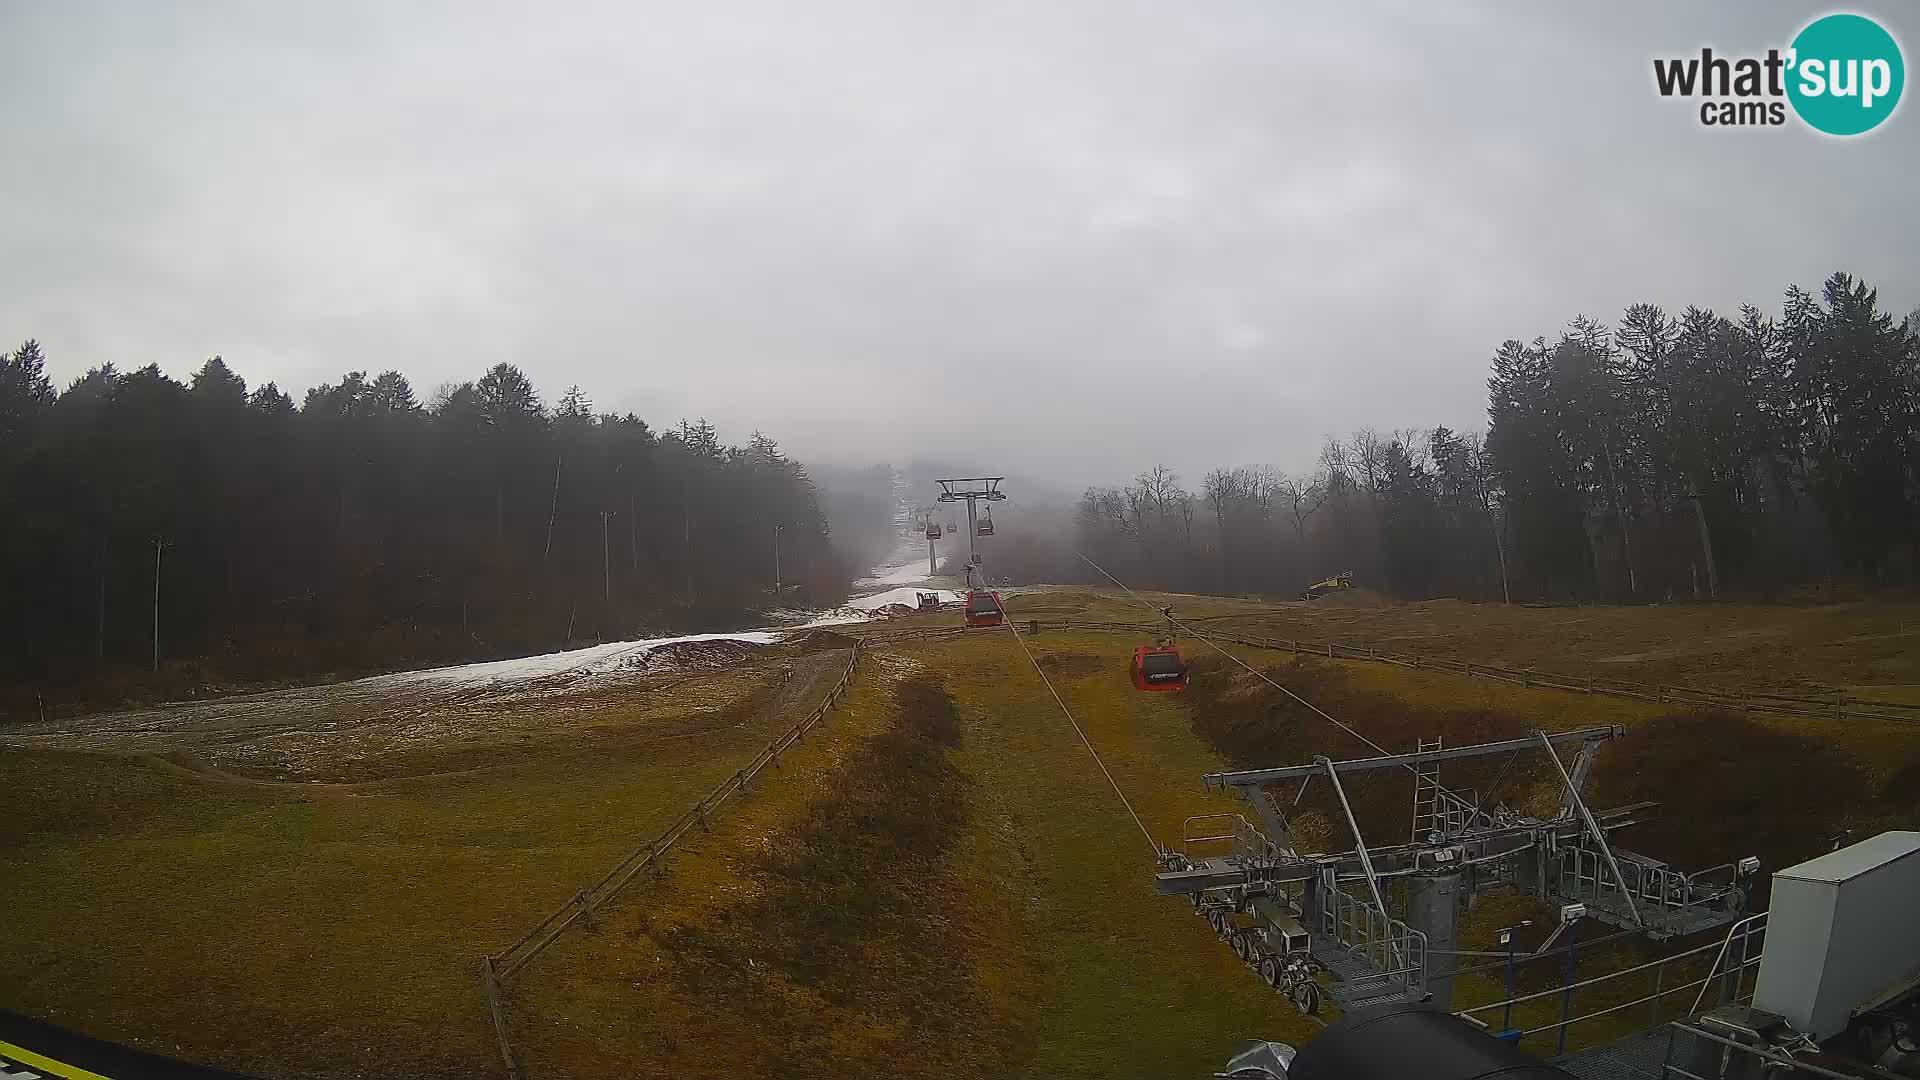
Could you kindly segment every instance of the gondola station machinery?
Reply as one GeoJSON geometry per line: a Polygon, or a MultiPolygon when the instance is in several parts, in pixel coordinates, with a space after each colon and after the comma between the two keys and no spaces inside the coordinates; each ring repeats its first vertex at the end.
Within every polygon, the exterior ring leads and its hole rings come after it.
{"type": "Polygon", "coordinates": [[[1162,894],[1184,896],[1256,975],[1310,1014],[1331,1000],[1345,1015],[1298,1050],[1279,1042],[1248,1042],[1216,1076],[1248,1080],[1549,1080],[1920,1080],[1920,831],[1887,832],[1774,873],[1769,911],[1750,912],[1760,867],[1753,857],[1689,874],[1615,846],[1612,836],[1653,803],[1594,810],[1581,791],[1598,749],[1626,733],[1620,727],[1599,727],[1448,749],[1434,739],[1410,753],[1211,774],[1205,784],[1240,792],[1254,804],[1260,825],[1237,814],[1190,818],[1180,849],[1165,849],[1156,881],[1162,894]],[[1458,916],[1477,894],[1498,889],[1529,895],[1559,910],[1559,924],[1539,953],[1559,939],[1568,961],[1566,985],[1452,1012],[1458,916]],[[1538,818],[1442,784],[1439,768],[1444,762],[1534,750],[1549,756],[1562,785],[1559,812],[1538,818]],[[1590,1013],[1522,1032],[1493,1023],[1517,1003],[1545,997],[1572,1002],[1572,988],[1629,976],[1639,988],[1653,966],[1688,957],[1711,957],[1705,976],[1643,996],[1606,994],[1590,1013]],[[1358,833],[1344,784],[1357,773],[1404,769],[1413,773],[1413,818],[1406,842],[1370,843],[1358,833]],[[1589,920],[1660,944],[1701,935],[1705,942],[1610,974],[1574,978],[1575,926],[1589,920]],[[1296,848],[1288,821],[1310,783],[1328,787],[1355,846],[1311,855],[1296,848]],[[1683,1017],[1568,1054],[1564,1034],[1571,1022],[1667,1012],[1676,999],[1683,1017]],[[1528,1034],[1559,1055],[1549,1064],[1531,1055],[1528,1034]]]}

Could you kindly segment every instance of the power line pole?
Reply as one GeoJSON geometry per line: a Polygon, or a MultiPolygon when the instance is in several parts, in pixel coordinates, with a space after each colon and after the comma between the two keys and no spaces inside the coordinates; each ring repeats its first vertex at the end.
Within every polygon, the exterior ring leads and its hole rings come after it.
{"type": "Polygon", "coordinates": [[[157,535],[154,541],[155,553],[152,646],[152,670],[157,672],[159,663],[160,647],[160,599],[162,552],[165,542],[157,535]]]}
{"type": "Polygon", "coordinates": [[[780,536],[783,529],[783,525],[775,524],[773,529],[774,590],[777,595],[782,586],[781,579],[780,548],[780,536]]]}
{"type": "Polygon", "coordinates": [[[605,598],[609,611],[611,610],[610,559],[609,550],[609,523],[611,518],[618,515],[616,511],[602,511],[600,515],[603,523],[603,585],[605,598]]]}
{"type": "Polygon", "coordinates": [[[555,474],[551,497],[549,518],[546,528],[545,544],[543,550],[543,563],[549,558],[551,549],[551,542],[555,520],[557,513],[557,498],[562,466],[565,458],[556,458],[555,474]]]}

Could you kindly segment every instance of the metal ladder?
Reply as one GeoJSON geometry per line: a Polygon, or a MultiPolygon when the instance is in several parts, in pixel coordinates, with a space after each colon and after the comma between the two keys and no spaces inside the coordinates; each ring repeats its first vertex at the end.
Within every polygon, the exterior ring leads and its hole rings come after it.
{"type": "MultiPolygon", "coordinates": [[[[1414,766],[1413,808],[1410,840],[1414,843],[1422,843],[1429,832],[1437,831],[1446,832],[1441,805],[1442,788],[1438,781],[1438,762],[1422,762],[1414,766]]],[[[1417,752],[1437,751],[1443,748],[1443,738],[1438,736],[1430,740],[1422,738],[1417,741],[1417,752]]]]}

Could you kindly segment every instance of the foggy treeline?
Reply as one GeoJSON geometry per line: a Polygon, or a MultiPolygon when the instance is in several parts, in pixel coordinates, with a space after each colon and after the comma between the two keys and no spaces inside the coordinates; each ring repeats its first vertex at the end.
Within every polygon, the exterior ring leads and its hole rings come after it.
{"type": "Polygon", "coordinates": [[[400,373],[354,374],[310,390],[298,405],[271,383],[252,389],[217,356],[183,385],[151,366],[125,374],[105,365],[55,393],[39,346],[30,340],[0,363],[0,677],[57,680],[152,664],[157,594],[159,662],[190,669],[182,677],[265,677],[552,649],[571,641],[631,636],[642,628],[732,623],[745,610],[838,599],[851,569],[830,547],[827,521],[806,470],[759,434],[743,447],[726,446],[704,420],[658,434],[636,416],[599,414],[577,386],[548,408],[522,371],[505,363],[421,402],[400,373]],[[773,598],[775,528],[787,594],[773,598]]]}
{"type": "MultiPolygon", "coordinates": [[[[1900,322],[1879,307],[1875,290],[1842,274],[1828,280],[1819,298],[1793,287],[1778,319],[1746,305],[1732,318],[1692,307],[1676,315],[1649,304],[1633,305],[1612,328],[1580,316],[1554,339],[1508,340],[1493,355],[1486,435],[1437,428],[1359,432],[1327,442],[1312,469],[1291,473],[1272,467],[1215,469],[1191,486],[1162,466],[1121,488],[1091,487],[1080,500],[1073,532],[1078,548],[1129,583],[1178,590],[1289,595],[1341,570],[1402,598],[1632,602],[1727,595],[1772,599],[1801,584],[1910,584],[1920,572],[1920,311],[1900,322]]],[[[1031,544],[998,556],[1000,569],[1082,582],[1099,578],[1067,551],[1031,544]]]]}

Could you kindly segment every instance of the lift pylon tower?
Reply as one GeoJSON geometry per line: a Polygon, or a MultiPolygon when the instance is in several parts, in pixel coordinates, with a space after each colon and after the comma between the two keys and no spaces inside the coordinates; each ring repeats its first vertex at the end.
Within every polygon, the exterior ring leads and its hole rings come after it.
{"type": "Polygon", "coordinates": [[[927,576],[932,577],[937,574],[937,558],[934,538],[929,533],[929,524],[933,519],[934,507],[917,507],[910,511],[911,532],[921,534],[926,541],[929,570],[927,576]]]}
{"type": "Polygon", "coordinates": [[[1317,756],[1311,764],[1210,774],[1205,787],[1235,789],[1252,802],[1265,829],[1234,813],[1188,818],[1180,848],[1166,848],[1156,883],[1162,895],[1184,895],[1257,974],[1307,1012],[1314,1012],[1323,993],[1344,1009],[1396,1000],[1429,1000],[1450,1008],[1459,913],[1478,891],[1505,886],[1560,906],[1567,919],[1585,917],[1661,940],[1730,924],[1741,917],[1758,863],[1751,859],[1691,874],[1613,847],[1610,836],[1653,803],[1590,811],[1579,791],[1598,746],[1625,733],[1622,727],[1608,726],[1453,748],[1426,740],[1412,753],[1339,761],[1317,756]],[[1545,750],[1563,779],[1564,800],[1554,818],[1537,818],[1445,788],[1438,774],[1442,762],[1532,750],[1545,750]],[[1414,818],[1410,842],[1369,847],[1352,812],[1341,777],[1358,772],[1401,768],[1415,773],[1414,818]],[[1308,855],[1297,850],[1287,816],[1317,778],[1330,785],[1355,846],[1349,851],[1308,855]],[[1572,771],[1560,764],[1556,747],[1578,746],[1572,771]]]}
{"type": "Polygon", "coordinates": [[[1008,497],[997,489],[1005,477],[974,477],[936,480],[943,488],[936,500],[941,503],[965,502],[967,507],[967,533],[969,540],[969,557],[967,567],[967,586],[969,590],[985,584],[978,547],[979,525],[976,506],[978,502],[1004,501],[1008,497]]]}

